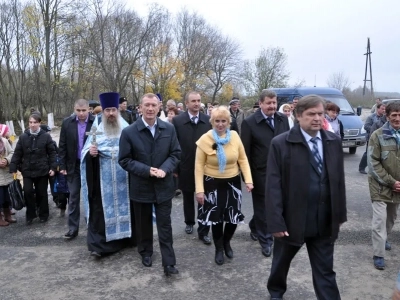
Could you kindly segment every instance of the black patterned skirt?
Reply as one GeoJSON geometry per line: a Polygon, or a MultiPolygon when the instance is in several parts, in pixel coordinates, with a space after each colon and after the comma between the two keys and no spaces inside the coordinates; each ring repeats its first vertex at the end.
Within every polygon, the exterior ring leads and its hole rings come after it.
{"type": "Polygon", "coordinates": [[[240,175],[230,178],[224,179],[209,177],[211,176],[204,176],[204,193],[205,197],[203,206],[200,206],[198,213],[198,221],[205,225],[210,225],[219,223],[224,221],[228,223],[237,224],[243,222],[244,216],[241,212],[242,197],[241,186],[241,180],[240,175]]]}

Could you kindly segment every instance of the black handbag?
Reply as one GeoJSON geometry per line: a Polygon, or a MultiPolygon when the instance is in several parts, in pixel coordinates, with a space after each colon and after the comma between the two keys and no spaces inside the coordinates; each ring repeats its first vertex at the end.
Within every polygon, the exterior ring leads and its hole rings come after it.
{"type": "Polygon", "coordinates": [[[23,191],[21,184],[19,179],[16,178],[16,174],[15,173],[13,182],[9,184],[8,189],[9,194],[12,208],[19,211],[25,207],[25,203],[23,191]]]}

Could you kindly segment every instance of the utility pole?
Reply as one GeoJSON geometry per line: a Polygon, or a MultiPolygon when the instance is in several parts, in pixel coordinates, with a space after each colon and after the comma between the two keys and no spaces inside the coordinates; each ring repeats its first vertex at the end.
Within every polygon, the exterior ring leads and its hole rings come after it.
{"type": "Polygon", "coordinates": [[[363,92],[363,96],[365,96],[365,92],[367,83],[368,81],[370,82],[371,100],[375,99],[374,98],[374,94],[372,76],[372,72],[371,55],[372,53],[370,49],[370,39],[368,36],[367,45],[367,53],[363,54],[366,55],[366,59],[365,74],[363,92]],[[367,79],[368,71],[368,65],[369,67],[369,79],[367,79]]]}

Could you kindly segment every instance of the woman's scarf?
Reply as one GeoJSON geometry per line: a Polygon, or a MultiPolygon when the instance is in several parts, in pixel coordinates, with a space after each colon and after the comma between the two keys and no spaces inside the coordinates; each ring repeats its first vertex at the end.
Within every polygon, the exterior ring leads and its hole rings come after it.
{"type": "Polygon", "coordinates": [[[219,171],[220,173],[224,173],[226,165],[226,157],[223,145],[224,145],[230,142],[231,135],[229,129],[227,129],[225,138],[221,138],[217,133],[215,129],[212,130],[213,137],[216,143],[216,151],[219,167],[219,171]]]}

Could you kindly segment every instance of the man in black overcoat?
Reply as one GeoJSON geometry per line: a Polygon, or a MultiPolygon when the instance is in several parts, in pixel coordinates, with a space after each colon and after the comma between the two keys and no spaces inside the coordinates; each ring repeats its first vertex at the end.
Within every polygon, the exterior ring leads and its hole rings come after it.
{"type": "Polygon", "coordinates": [[[68,231],[64,236],[64,238],[69,240],[75,238],[78,234],[79,230],[80,212],[81,173],[80,171],[81,157],[81,152],[87,138],[86,132],[90,131],[95,118],[96,117],[89,113],[89,105],[87,100],[83,99],[78,99],[74,105],[74,115],[64,119],[61,128],[59,142],[60,173],[67,176],[67,180],[70,193],[68,204],[68,231]]]}
{"type": "Polygon", "coordinates": [[[163,267],[166,275],[177,274],[179,270],[175,269],[176,260],[173,245],[173,241],[171,219],[172,199],[175,195],[175,188],[173,174],[179,163],[181,152],[174,126],[157,118],[159,107],[159,98],[154,94],[149,93],[144,95],[141,100],[142,117],[131,125],[123,129],[120,139],[118,161],[122,168],[128,172],[130,177],[129,183],[130,187],[129,191],[130,199],[133,203],[134,209],[138,251],[142,258],[143,266],[152,267],[153,237],[152,208],[155,207],[156,221],[163,267]]]}
{"type": "Polygon", "coordinates": [[[251,231],[250,235],[253,240],[258,240],[261,246],[263,256],[270,257],[272,250],[273,238],[267,227],[266,218],[265,195],[265,184],[267,165],[267,159],[271,141],[274,137],[289,130],[289,125],[287,117],[277,111],[277,94],[273,91],[267,90],[263,90],[259,98],[260,109],[242,121],[241,132],[241,137],[251,169],[254,186],[252,193],[253,207],[254,213],[249,225],[251,231]]]}
{"type": "Polygon", "coordinates": [[[267,225],[275,240],[271,270],[267,286],[272,299],[281,299],[287,288],[286,281],[291,261],[305,243],[311,265],[314,289],[318,300],[339,300],[340,296],[336,281],[336,275],[333,268],[334,243],[338,236],[340,225],[347,221],[344,169],[342,145],[340,137],[335,134],[322,129],[325,103],[324,99],[316,95],[308,95],[299,100],[297,107],[297,117],[298,123],[290,131],[276,137],[272,140],[268,160],[266,188],[267,225]]]}
{"type": "MultiPolygon", "coordinates": [[[[195,200],[194,196],[195,188],[194,170],[196,150],[197,147],[195,143],[203,134],[209,131],[212,127],[209,121],[210,117],[200,112],[201,98],[200,94],[194,90],[185,95],[185,103],[187,110],[171,120],[175,128],[182,152],[181,160],[179,166],[178,172],[179,176],[179,187],[182,191],[183,197],[183,202],[184,216],[186,225],[185,232],[190,235],[193,231],[193,226],[196,224],[195,219],[195,200]]],[[[199,239],[201,240],[206,244],[211,244],[211,240],[208,236],[210,226],[199,223],[198,230],[199,239]]]]}

